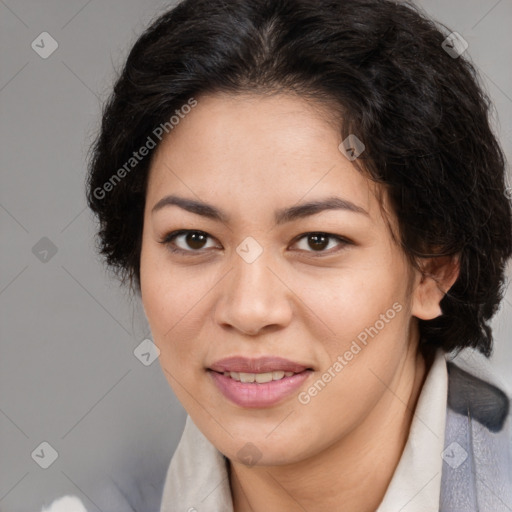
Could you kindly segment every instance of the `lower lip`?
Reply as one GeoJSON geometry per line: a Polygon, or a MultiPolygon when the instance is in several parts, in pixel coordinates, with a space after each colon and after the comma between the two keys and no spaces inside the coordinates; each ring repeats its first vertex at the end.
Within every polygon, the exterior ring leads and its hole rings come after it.
{"type": "Polygon", "coordinates": [[[262,408],[274,405],[293,393],[302,385],[312,372],[311,370],[307,370],[282,379],[265,383],[245,383],[235,380],[220,373],[209,370],[214,382],[224,396],[239,406],[244,407],[262,408]]]}

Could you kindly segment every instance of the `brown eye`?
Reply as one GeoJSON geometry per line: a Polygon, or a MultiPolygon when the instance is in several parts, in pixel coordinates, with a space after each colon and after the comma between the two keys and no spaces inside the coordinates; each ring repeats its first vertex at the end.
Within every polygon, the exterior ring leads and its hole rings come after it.
{"type": "MultiPolygon", "coordinates": [[[[193,256],[203,254],[210,248],[216,248],[215,244],[207,247],[208,239],[214,240],[211,236],[204,232],[195,230],[179,230],[168,234],[160,242],[168,248],[171,252],[175,253],[188,254],[193,256]]],[[[301,235],[297,240],[296,244],[303,243],[302,251],[311,253],[315,256],[329,255],[338,252],[347,246],[352,245],[351,241],[340,236],[321,232],[314,232],[301,235]],[[334,241],[334,245],[329,245],[334,241]],[[335,250],[326,250],[327,248],[335,250]]]]}
{"type": "Polygon", "coordinates": [[[206,248],[206,242],[211,238],[206,232],[191,230],[180,230],[167,234],[160,243],[166,245],[171,252],[188,253],[202,252],[206,248]]]}
{"type": "Polygon", "coordinates": [[[193,249],[202,249],[208,237],[204,234],[200,232],[190,232],[185,235],[185,243],[193,249]]]}
{"type": "Polygon", "coordinates": [[[308,242],[310,247],[316,251],[325,249],[328,245],[329,241],[329,237],[322,234],[312,234],[308,235],[308,242]]]}
{"type": "Polygon", "coordinates": [[[352,243],[349,240],[339,236],[321,232],[314,232],[312,233],[307,233],[298,238],[297,244],[302,243],[302,247],[299,248],[305,252],[316,253],[320,253],[317,255],[328,255],[339,251],[352,243]],[[325,249],[334,241],[335,243],[329,247],[335,249],[333,250],[325,251],[325,249]],[[336,244],[339,247],[336,249],[336,244]]]}

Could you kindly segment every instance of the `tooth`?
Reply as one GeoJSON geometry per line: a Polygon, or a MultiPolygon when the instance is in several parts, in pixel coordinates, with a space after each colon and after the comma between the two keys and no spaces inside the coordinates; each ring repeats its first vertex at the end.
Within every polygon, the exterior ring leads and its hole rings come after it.
{"type": "Polygon", "coordinates": [[[245,383],[267,383],[273,380],[280,380],[285,377],[289,377],[295,374],[293,372],[278,370],[277,371],[258,373],[236,372],[224,372],[224,375],[238,381],[245,383]]]}
{"type": "Polygon", "coordinates": [[[255,381],[258,383],[265,383],[269,382],[273,380],[273,372],[267,372],[265,373],[260,373],[255,375],[255,381]]]}

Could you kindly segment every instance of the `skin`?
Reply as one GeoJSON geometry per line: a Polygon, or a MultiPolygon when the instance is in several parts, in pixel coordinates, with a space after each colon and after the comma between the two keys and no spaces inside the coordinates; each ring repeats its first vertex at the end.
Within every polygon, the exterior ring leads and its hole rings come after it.
{"type": "Polygon", "coordinates": [[[170,385],[198,428],[230,461],[230,481],[235,511],[265,512],[311,510],[374,511],[384,495],[405,444],[415,405],[430,364],[419,352],[417,318],[430,319],[442,314],[438,304],[457,276],[452,263],[438,264],[428,278],[412,267],[390,234],[397,224],[384,196],[388,224],[376,196],[376,185],[366,179],[338,149],[342,137],[323,107],[284,93],[272,96],[214,94],[198,98],[198,104],[164,139],[152,159],[147,191],[141,257],[141,296],[153,338],[160,351],[160,364],[170,385]],[[307,405],[299,403],[296,393],[270,408],[246,408],[233,404],[219,392],[206,369],[215,361],[234,354],[252,357],[272,355],[290,359],[315,369],[299,392],[308,389],[349,347],[358,334],[378,320],[396,302],[403,308],[307,405]],[[328,210],[278,226],[274,225],[274,210],[333,195],[350,200],[368,213],[328,210]],[[229,222],[215,221],[170,205],[152,213],[153,206],[167,194],[205,201],[223,210],[231,217],[229,222]],[[180,229],[200,230],[208,234],[203,244],[188,244],[184,236],[174,240],[174,245],[190,253],[174,255],[162,241],[168,233],[180,229]],[[248,235],[254,238],[264,251],[253,263],[247,263],[235,250],[248,235]],[[255,465],[246,466],[236,454],[250,441],[262,455],[255,465]],[[312,232],[330,233],[351,240],[344,244],[331,237],[320,251],[305,235],[312,232]]]}

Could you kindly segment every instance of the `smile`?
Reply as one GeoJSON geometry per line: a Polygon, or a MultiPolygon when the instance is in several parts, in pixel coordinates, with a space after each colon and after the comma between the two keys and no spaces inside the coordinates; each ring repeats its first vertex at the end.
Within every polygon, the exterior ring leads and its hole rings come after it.
{"type": "Polygon", "coordinates": [[[260,383],[258,384],[266,383],[272,381],[277,381],[282,379],[285,377],[290,377],[296,373],[289,371],[272,371],[274,372],[257,373],[235,372],[224,372],[223,375],[230,378],[240,382],[247,383],[260,383]]]}
{"type": "Polygon", "coordinates": [[[211,377],[214,385],[224,398],[240,407],[249,408],[266,408],[277,405],[286,399],[296,395],[313,372],[310,368],[297,373],[291,371],[275,370],[271,372],[257,373],[235,372],[218,372],[210,369],[208,373],[211,377]]]}

